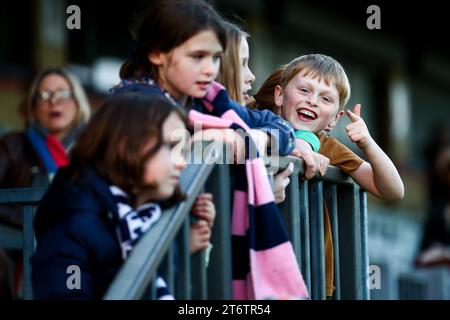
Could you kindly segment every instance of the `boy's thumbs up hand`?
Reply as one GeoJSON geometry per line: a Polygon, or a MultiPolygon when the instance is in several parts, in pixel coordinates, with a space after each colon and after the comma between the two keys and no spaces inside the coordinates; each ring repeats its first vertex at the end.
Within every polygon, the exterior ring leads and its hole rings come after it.
{"type": "Polygon", "coordinates": [[[360,117],[361,115],[361,106],[360,104],[356,104],[352,113],[350,110],[347,110],[347,115],[351,121],[352,123],[357,121],[361,119],[360,117]]]}
{"type": "Polygon", "coordinates": [[[346,126],[346,130],[349,137],[351,141],[357,144],[359,148],[364,149],[368,147],[372,141],[370,134],[366,125],[364,121],[361,117],[361,104],[356,104],[353,111],[347,110],[347,115],[351,122],[351,123],[346,126]]]}

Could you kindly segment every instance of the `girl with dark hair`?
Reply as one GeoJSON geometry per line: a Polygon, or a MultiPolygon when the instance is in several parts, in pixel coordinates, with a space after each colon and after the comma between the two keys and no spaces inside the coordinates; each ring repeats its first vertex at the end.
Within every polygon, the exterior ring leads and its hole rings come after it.
{"type": "MultiPolygon", "coordinates": [[[[209,115],[217,115],[217,112],[206,106],[201,100],[205,98],[208,92],[214,92],[215,80],[218,74],[222,55],[228,41],[223,20],[211,6],[202,0],[168,0],[166,1],[152,1],[148,7],[137,20],[133,34],[135,45],[134,51],[121,67],[120,76],[123,79],[119,85],[112,89],[113,93],[132,91],[138,91],[157,94],[164,94],[187,108],[209,115]]],[[[292,129],[279,117],[268,111],[250,110],[229,99],[227,94],[225,102],[225,107],[236,112],[241,119],[251,128],[251,132],[260,151],[264,152],[266,147],[273,153],[277,152],[281,155],[289,155],[295,147],[295,139],[292,129]]]]}
{"type": "MultiPolygon", "coordinates": [[[[35,225],[37,248],[32,260],[32,277],[34,297],[38,299],[100,299],[103,295],[140,236],[160,217],[163,208],[183,199],[179,186],[179,176],[185,165],[181,151],[187,140],[173,141],[171,134],[177,130],[186,130],[186,116],[184,111],[163,97],[128,93],[110,98],[95,114],[78,140],[72,152],[70,165],[59,170],[36,212],[35,225]],[[69,275],[67,271],[70,266],[77,266],[80,271],[80,285],[70,289],[67,284],[69,275]]],[[[171,298],[162,284],[159,295],[163,298],[171,298]]]]}
{"type": "Polygon", "coordinates": [[[193,140],[212,140],[228,142],[234,146],[234,154],[238,161],[245,160],[245,166],[238,166],[236,180],[241,183],[235,187],[232,222],[233,252],[233,297],[237,299],[257,299],[286,297],[307,298],[307,291],[279,212],[275,204],[264,163],[258,152],[265,153],[266,147],[271,154],[289,155],[295,148],[295,138],[292,128],[279,117],[268,111],[251,110],[229,99],[228,94],[220,84],[215,81],[219,71],[221,57],[227,43],[226,33],[222,19],[210,5],[201,0],[167,0],[152,2],[139,19],[134,34],[136,45],[134,52],[122,66],[120,73],[123,82],[111,90],[115,95],[130,92],[152,95],[161,95],[188,109],[191,128],[200,125],[203,129],[194,134],[193,140]],[[255,220],[249,215],[261,217],[255,220]],[[251,138],[246,140],[246,133],[251,138]],[[238,158],[239,154],[246,159],[238,158]]]}

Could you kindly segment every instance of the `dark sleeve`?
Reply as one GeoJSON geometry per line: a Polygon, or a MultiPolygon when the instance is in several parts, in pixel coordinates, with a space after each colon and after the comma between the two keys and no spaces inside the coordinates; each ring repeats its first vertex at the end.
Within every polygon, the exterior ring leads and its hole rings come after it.
{"type": "Polygon", "coordinates": [[[22,132],[14,132],[6,135],[0,139],[0,188],[18,188],[31,186],[31,179],[32,181],[31,170],[35,157],[34,153],[25,136],[22,132]]]}
{"type": "Polygon", "coordinates": [[[55,227],[49,231],[39,239],[37,248],[32,260],[32,280],[34,299],[95,299],[93,288],[93,281],[88,264],[88,254],[87,249],[74,239],[68,235],[62,227],[55,227]]]}
{"type": "Polygon", "coordinates": [[[11,156],[10,152],[8,148],[7,140],[7,136],[6,136],[0,139],[0,187],[4,187],[6,183],[7,177],[10,170],[11,164],[11,156]]]}
{"type": "Polygon", "coordinates": [[[293,129],[286,121],[269,110],[253,110],[246,107],[242,106],[231,100],[230,101],[231,106],[241,118],[250,128],[265,131],[272,136],[272,143],[270,151],[273,155],[277,152],[282,156],[290,155],[295,146],[295,138],[293,129]]]}

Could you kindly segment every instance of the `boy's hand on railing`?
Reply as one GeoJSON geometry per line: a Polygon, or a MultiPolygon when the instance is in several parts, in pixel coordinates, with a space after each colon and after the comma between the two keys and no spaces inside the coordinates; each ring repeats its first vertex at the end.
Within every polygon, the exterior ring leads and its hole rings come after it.
{"type": "Polygon", "coordinates": [[[330,160],[326,157],[318,153],[314,152],[309,144],[305,141],[301,139],[296,139],[296,146],[291,155],[296,156],[303,159],[305,164],[305,178],[309,180],[315,176],[318,173],[323,176],[327,171],[330,160]]]}
{"type": "Polygon", "coordinates": [[[361,117],[361,104],[356,104],[353,111],[347,110],[347,115],[351,122],[345,128],[349,137],[352,142],[356,143],[359,148],[363,150],[367,148],[373,141],[368,129],[364,121],[361,117]]]}
{"type": "Polygon", "coordinates": [[[285,170],[276,174],[274,178],[274,195],[275,201],[277,204],[283,202],[285,199],[286,193],[285,195],[285,190],[288,185],[289,185],[290,181],[290,176],[293,172],[294,168],[292,161],[286,168],[285,170]]]}
{"type": "Polygon", "coordinates": [[[215,207],[213,201],[213,197],[211,193],[203,193],[198,196],[193,206],[191,211],[193,215],[194,215],[200,219],[206,221],[209,228],[212,229],[214,222],[216,214],[215,207]]]}

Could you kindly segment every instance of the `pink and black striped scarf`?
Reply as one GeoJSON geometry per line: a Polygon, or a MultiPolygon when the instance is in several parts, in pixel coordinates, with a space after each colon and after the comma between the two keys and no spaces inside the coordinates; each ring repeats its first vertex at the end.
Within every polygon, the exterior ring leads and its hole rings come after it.
{"type": "MultiPolygon", "coordinates": [[[[234,190],[232,220],[233,299],[304,299],[309,296],[295,256],[292,245],[288,238],[282,217],[274,201],[274,197],[263,160],[256,152],[248,152],[252,148],[256,149],[254,142],[247,139],[246,146],[245,165],[236,165],[237,183],[234,190]]],[[[214,128],[219,129],[224,128],[241,129],[250,134],[250,129],[242,120],[234,110],[230,108],[228,94],[220,84],[214,83],[204,100],[195,102],[203,103],[212,115],[203,114],[193,110],[189,111],[189,119],[193,128],[201,125],[202,129],[214,128]]]]}

